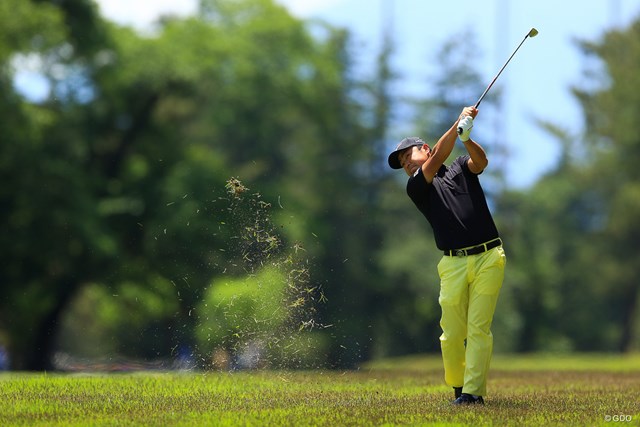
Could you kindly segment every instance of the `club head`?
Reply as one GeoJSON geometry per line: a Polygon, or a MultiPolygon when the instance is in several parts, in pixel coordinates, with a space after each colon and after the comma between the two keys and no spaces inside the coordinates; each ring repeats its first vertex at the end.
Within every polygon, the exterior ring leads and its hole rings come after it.
{"type": "Polygon", "coordinates": [[[533,28],[529,31],[528,36],[532,38],[538,35],[538,30],[537,30],[534,28],[533,28]]]}

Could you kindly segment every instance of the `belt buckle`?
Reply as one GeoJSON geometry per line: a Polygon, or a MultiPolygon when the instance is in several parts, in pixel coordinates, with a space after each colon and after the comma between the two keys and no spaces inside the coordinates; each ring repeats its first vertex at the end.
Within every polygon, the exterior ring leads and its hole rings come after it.
{"type": "Polygon", "coordinates": [[[457,257],[464,257],[465,255],[465,251],[463,250],[456,250],[455,253],[457,257]]]}

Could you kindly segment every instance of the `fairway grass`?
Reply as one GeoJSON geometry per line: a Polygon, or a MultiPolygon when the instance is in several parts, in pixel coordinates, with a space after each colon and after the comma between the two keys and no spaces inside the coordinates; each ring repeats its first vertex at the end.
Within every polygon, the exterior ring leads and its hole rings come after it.
{"type": "Polygon", "coordinates": [[[484,407],[455,407],[450,404],[454,392],[443,384],[441,364],[438,356],[393,359],[370,364],[357,371],[321,371],[287,372],[279,371],[187,373],[151,372],[116,374],[49,374],[9,373],[0,375],[0,425],[57,426],[119,425],[186,426],[219,425],[311,426],[384,425],[476,425],[517,426],[566,425],[586,426],[601,425],[640,425],[640,356],[545,356],[495,357],[489,384],[489,394],[484,407]]]}

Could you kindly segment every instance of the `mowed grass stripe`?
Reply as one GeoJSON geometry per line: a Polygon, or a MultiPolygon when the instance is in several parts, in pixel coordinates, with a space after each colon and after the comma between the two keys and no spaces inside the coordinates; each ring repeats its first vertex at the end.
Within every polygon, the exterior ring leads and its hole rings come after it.
{"type": "Polygon", "coordinates": [[[624,425],[640,425],[640,369],[636,369],[632,358],[614,366],[606,361],[595,363],[600,369],[587,369],[578,360],[566,358],[564,368],[541,370],[542,360],[532,369],[515,370],[512,366],[528,366],[534,359],[501,356],[500,365],[509,363],[510,369],[494,368],[491,375],[487,403],[484,407],[451,407],[452,391],[442,383],[442,371],[437,357],[396,359],[369,365],[358,371],[341,372],[327,371],[289,372],[268,371],[229,373],[148,373],[90,375],[40,374],[0,374],[0,425],[155,425],[159,426],[176,425],[192,426],[209,425],[318,425],[327,426],[350,425],[608,425],[607,416],[624,415],[632,418],[624,425]]]}

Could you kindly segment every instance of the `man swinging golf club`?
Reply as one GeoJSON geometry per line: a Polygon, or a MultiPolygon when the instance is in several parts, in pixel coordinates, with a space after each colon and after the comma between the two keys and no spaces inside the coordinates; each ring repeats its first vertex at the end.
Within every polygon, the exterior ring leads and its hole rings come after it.
{"type": "Polygon", "coordinates": [[[506,260],[499,234],[491,215],[478,177],[487,166],[488,160],[482,147],[469,137],[478,110],[474,107],[466,107],[451,128],[443,134],[433,149],[417,137],[409,137],[402,140],[387,159],[392,169],[404,169],[408,175],[407,194],[431,225],[437,247],[445,253],[437,267],[441,282],[439,301],[442,311],[440,324],[443,332],[440,338],[446,383],[454,388],[455,404],[484,404],[483,398],[486,394],[486,385],[493,344],[491,325],[500,289],[502,285],[506,260]],[[456,158],[450,166],[443,165],[454,148],[458,133],[468,154],[456,158]]]}
{"type": "Polygon", "coordinates": [[[497,301],[504,277],[506,258],[498,232],[491,215],[478,177],[488,165],[486,154],[482,147],[469,137],[481,101],[525,41],[538,35],[538,30],[531,28],[485,90],[473,107],[466,107],[451,128],[443,134],[433,149],[416,137],[409,137],[402,140],[387,159],[392,169],[404,169],[409,176],[406,192],[431,225],[437,246],[445,254],[437,266],[441,282],[439,301],[442,311],[440,324],[443,332],[440,338],[446,383],[454,388],[455,404],[484,404],[487,378],[493,347],[493,337],[490,330],[497,301]],[[468,154],[457,158],[448,167],[443,164],[451,154],[458,135],[468,154]]]}

